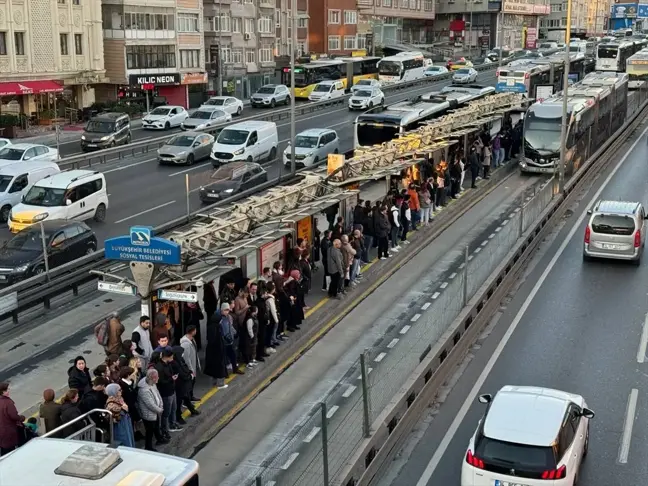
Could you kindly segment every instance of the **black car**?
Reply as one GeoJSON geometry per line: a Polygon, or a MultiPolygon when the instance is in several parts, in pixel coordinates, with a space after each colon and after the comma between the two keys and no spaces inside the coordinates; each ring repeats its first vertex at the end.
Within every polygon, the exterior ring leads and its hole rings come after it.
{"type": "Polygon", "coordinates": [[[267,173],[259,164],[250,162],[241,161],[237,162],[228,163],[215,170],[205,185],[201,187],[199,192],[202,203],[213,203],[230,197],[236,194],[253,188],[268,181],[267,173]]]}
{"type": "MultiPolygon", "coordinates": [[[[43,249],[43,242],[40,224],[36,224],[19,232],[0,249],[0,285],[10,285],[19,281],[44,272],[45,268],[43,249]]],[[[55,220],[42,222],[47,250],[49,267],[54,268],[96,251],[97,246],[97,240],[93,231],[83,222],[55,220]]]]}

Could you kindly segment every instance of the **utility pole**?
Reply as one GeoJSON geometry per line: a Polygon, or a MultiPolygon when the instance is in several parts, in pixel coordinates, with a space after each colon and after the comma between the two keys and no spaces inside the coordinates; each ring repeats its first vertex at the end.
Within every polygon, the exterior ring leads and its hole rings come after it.
{"type": "Polygon", "coordinates": [[[296,40],[297,20],[297,0],[291,0],[291,41],[290,64],[290,72],[291,96],[290,100],[291,104],[290,119],[290,143],[291,171],[291,175],[294,176],[296,172],[295,147],[295,49],[297,44],[296,40]]]}
{"type": "Polygon", "coordinates": [[[565,65],[563,83],[563,98],[560,149],[559,173],[558,184],[560,193],[563,193],[565,181],[565,164],[566,150],[567,126],[568,120],[567,116],[568,106],[568,96],[570,56],[569,46],[571,34],[571,16],[572,0],[567,0],[567,22],[565,33],[565,65]]]}
{"type": "MultiPolygon", "coordinates": [[[[503,9],[501,8],[499,21],[500,25],[499,45],[498,66],[500,69],[502,65],[503,54],[504,38],[503,39],[504,33],[504,27],[503,23],[504,15],[503,9]]],[[[503,5],[503,1],[502,4],[500,5],[503,5]]]]}
{"type": "Polygon", "coordinates": [[[470,4],[470,16],[469,37],[468,46],[469,54],[469,58],[471,58],[472,54],[472,43],[473,21],[473,8],[474,0],[467,0],[470,4]]]}
{"type": "Polygon", "coordinates": [[[223,92],[223,61],[222,56],[223,52],[222,47],[222,18],[221,3],[219,0],[218,7],[218,29],[219,27],[218,37],[218,96],[222,96],[223,92]]]}

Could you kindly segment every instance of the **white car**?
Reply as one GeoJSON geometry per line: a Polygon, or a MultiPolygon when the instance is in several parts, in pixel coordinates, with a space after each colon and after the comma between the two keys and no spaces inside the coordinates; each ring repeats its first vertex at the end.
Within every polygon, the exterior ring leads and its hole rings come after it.
{"type": "Polygon", "coordinates": [[[0,138],[0,149],[5,147],[11,145],[11,140],[4,138],[0,138]]]}
{"type": "Polygon", "coordinates": [[[427,77],[435,77],[444,74],[448,72],[448,69],[444,66],[434,66],[434,65],[426,68],[424,72],[424,76],[427,77]]]}
{"type": "Polygon", "coordinates": [[[43,145],[24,143],[20,143],[18,144],[10,144],[0,149],[0,164],[11,163],[25,161],[58,161],[60,157],[57,149],[43,145]]]}
{"type": "Polygon", "coordinates": [[[479,396],[479,402],[489,405],[470,442],[462,464],[461,486],[506,486],[510,485],[539,486],[573,486],[577,482],[581,464],[588,452],[589,438],[589,420],[594,417],[594,412],[589,409],[582,396],[553,389],[529,386],[504,386],[494,397],[488,394],[479,396]]]}
{"type": "Polygon", "coordinates": [[[309,100],[314,102],[330,100],[341,97],[345,95],[345,90],[343,82],[339,80],[325,80],[317,84],[313,89],[311,93],[308,97],[309,100]]]}
{"type": "Polygon", "coordinates": [[[164,105],[156,108],[149,112],[142,120],[142,127],[146,129],[158,129],[167,130],[174,127],[178,127],[190,116],[183,106],[176,106],[164,105]]]}
{"type": "MultiPolygon", "coordinates": [[[[339,154],[339,138],[335,130],[315,128],[313,129],[308,129],[298,134],[295,139],[295,162],[297,166],[311,167],[327,160],[329,154],[339,154]]],[[[289,143],[283,154],[283,162],[286,167],[291,166],[291,155],[292,149],[289,143]]]]}
{"type": "Polygon", "coordinates": [[[479,73],[475,69],[471,68],[461,68],[453,72],[452,81],[454,83],[466,83],[475,82],[479,73]]]}
{"type": "Polygon", "coordinates": [[[351,88],[351,92],[352,94],[359,90],[363,90],[375,88],[380,88],[381,84],[378,80],[374,79],[361,79],[355,84],[351,88]]]}
{"type": "Polygon", "coordinates": [[[242,114],[244,106],[242,101],[234,97],[228,96],[214,96],[209,98],[201,107],[215,107],[231,115],[235,115],[239,116],[242,114]]]}
{"type": "Polygon", "coordinates": [[[382,105],[385,99],[384,93],[377,87],[371,88],[355,91],[349,99],[348,104],[349,110],[358,110],[372,108],[375,106],[382,105]]]}
{"type": "Polygon", "coordinates": [[[211,106],[203,106],[195,112],[181,124],[181,130],[202,130],[225,123],[232,120],[232,115],[222,110],[222,109],[211,106]]]}

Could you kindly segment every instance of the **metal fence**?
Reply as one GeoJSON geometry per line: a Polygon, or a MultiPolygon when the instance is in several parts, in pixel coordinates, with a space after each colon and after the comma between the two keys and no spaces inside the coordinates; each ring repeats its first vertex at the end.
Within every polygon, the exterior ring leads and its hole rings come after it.
{"type": "Polygon", "coordinates": [[[371,427],[434,345],[457,317],[464,306],[472,299],[509,252],[548,206],[554,195],[554,179],[551,178],[541,186],[525,204],[511,212],[485,240],[473,242],[443,276],[442,281],[434,291],[424,296],[423,301],[414,308],[422,310],[407,316],[406,320],[392,327],[378,343],[364,352],[344,376],[333,388],[321,404],[316,406],[285,442],[267,462],[253,484],[257,486],[329,486],[335,483],[342,469],[364,438],[372,436],[371,427]]]}

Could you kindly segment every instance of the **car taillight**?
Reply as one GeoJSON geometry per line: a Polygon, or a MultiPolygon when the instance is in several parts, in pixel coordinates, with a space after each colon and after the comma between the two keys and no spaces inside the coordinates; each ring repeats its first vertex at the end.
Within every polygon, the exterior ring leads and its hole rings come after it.
{"type": "Polygon", "coordinates": [[[466,462],[472,466],[480,469],[484,469],[484,462],[476,456],[474,455],[473,454],[471,450],[468,450],[466,456],[466,462]]]}
{"type": "Polygon", "coordinates": [[[590,242],[590,237],[591,233],[590,228],[588,225],[585,230],[585,232],[584,243],[589,244],[590,242]]]}
{"type": "Polygon", "coordinates": [[[499,77],[500,76],[500,72],[499,68],[496,72],[496,76],[499,77]]]}
{"type": "Polygon", "coordinates": [[[566,466],[564,465],[560,467],[561,468],[551,470],[547,470],[542,473],[541,478],[547,480],[547,479],[551,480],[556,479],[562,479],[566,477],[566,466]]]}
{"type": "Polygon", "coordinates": [[[530,76],[529,73],[525,73],[524,77],[525,79],[529,79],[530,76]]]}
{"type": "Polygon", "coordinates": [[[641,232],[639,229],[635,232],[634,239],[634,246],[635,248],[639,248],[641,245],[641,232]]]}

